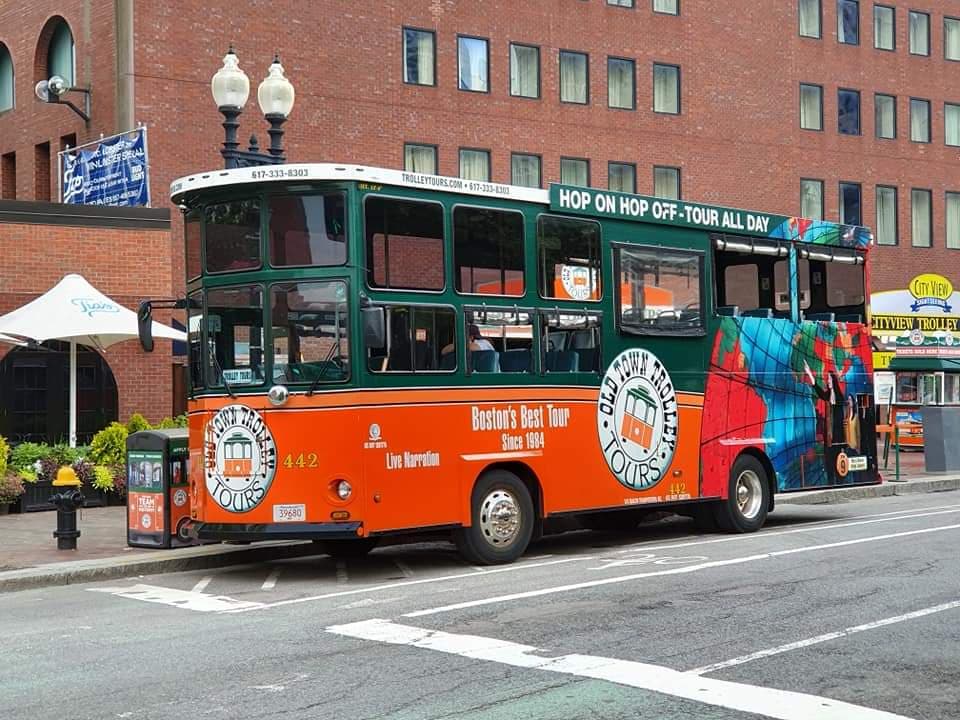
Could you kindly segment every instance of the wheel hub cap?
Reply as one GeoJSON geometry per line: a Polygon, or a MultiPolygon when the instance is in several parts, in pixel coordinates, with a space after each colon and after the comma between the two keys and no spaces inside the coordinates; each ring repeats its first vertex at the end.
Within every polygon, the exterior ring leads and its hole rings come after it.
{"type": "Polygon", "coordinates": [[[520,528],[520,509],[515,497],[507,491],[502,489],[497,489],[488,494],[481,505],[480,524],[483,535],[490,544],[499,547],[504,547],[510,544],[517,538],[520,528]]]}
{"type": "Polygon", "coordinates": [[[763,495],[761,480],[753,470],[745,470],[738,476],[736,487],[736,497],[739,511],[743,517],[749,520],[756,518],[760,511],[763,495]]]}

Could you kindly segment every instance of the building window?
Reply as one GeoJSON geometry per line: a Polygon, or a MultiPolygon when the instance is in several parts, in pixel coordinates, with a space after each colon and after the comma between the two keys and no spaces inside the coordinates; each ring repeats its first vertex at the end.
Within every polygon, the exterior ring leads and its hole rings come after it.
{"type": "Polygon", "coordinates": [[[606,0],[607,5],[623,7],[630,8],[634,8],[634,0],[606,0]]]}
{"type": "Polygon", "coordinates": [[[541,159],[538,155],[514,153],[511,157],[511,184],[519,186],[537,188],[541,188],[541,159]]]}
{"type": "Polygon", "coordinates": [[[856,0],[838,0],[837,8],[838,28],[838,42],[844,44],[851,44],[855,45],[859,44],[859,2],[856,0]]]}
{"type": "Polygon", "coordinates": [[[14,71],[12,59],[8,49],[4,44],[0,43],[0,112],[12,109],[14,106],[14,71]]]}
{"type": "Polygon", "coordinates": [[[681,173],[680,168],[660,166],[654,166],[654,195],[658,197],[676,200],[679,200],[681,196],[681,173]]]}
{"type": "Polygon", "coordinates": [[[404,170],[411,172],[430,174],[437,174],[437,147],[433,145],[429,145],[406,143],[404,146],[404,170]]]}
{"type": "Polygon", "coordinates": [[[890,246],[897,245],[897,188],[877,185],[876,190],[876,240],[878,245],[886,245],[890,246]]]}
{"type": "Polygon", "coordinates": [[[35,171],[34,180],[34,199],[38,201],[45,201],[49,202],[51,199],[51,172],[50,174],[51,160],[50,144],[48,141],[35,145],[35,160],[34,167],[35,171]]]}
{"type": "Polygon", "coordinates": [[[800,184],[801,204],[800,213],[801,217],[817,220],[823,220],[823,182],[819,180],[807,179],[801,179],[800,184]]]}
{"type": "Polygon", "coordinates": [[[881,5],[874,5],[874,46],[878,49],[891,51],[895,49],[895,8],[881,5]]]}
{"type": "Polygon", "coordinates": [[[960,249],[960,193],[956,192],[947,192],[945,212],[946,218],[946,247],[950,249],[960,249]]]}
{"type": "Polygon", "coordinates": [[[510,94],[515,97],[538,98],[540,94],[539,47],[531,46],[510,43],[510,94]]]}
{"type": "Polygon", "coordinates": [[[582,186],[589,186],[589,161],[585,159],[571,158],[561,158],[561,175],[560,182],[564,184],[582,186]]]}
{"type": "Polygon", "coordinates": [[[454,257],[456,288],[457,292],[473,294],[520,296],[524,294],[524,223],[522,213],[482,208],[460,206],[453,209],[454,235],[454,257]]]}
{"type": "Polygon", "coordinates": [[[960,19],[952,18],[944,18],[944,47],[945,59],[949,60],[960,61],[960,19]]]}
{"type": "Polygon", "coordinates": [[[916,247],[931,247],[932,243],[932,191],[923,189],[911,189],[912,220],[912,245],[916,247]]]}
{"type": "Polygon", "coordinates": [[[822,34],[821,27],[821,0],[799,0],[798,6],[799,12],[799,32],[802,37],[806,37],[820,39],[822,34]]]}
{"type": "Polygon", "coordinates": [[[679,114],[681,105],[680,96],[680,70],[679,66],[660,64],[655,63],[653,67],[654,99],[654,111],[660,113],[679,114]]]}
{"type": "Polygon", "coordinates": [[[439,290],[444,289],[444,207],[438,203],[420,202],[368,195],[364,203],[367,279],[369,287],[395,289],[439,290]]]}
{"type": "Polygon", "coordinates": [[[823,129],[822,109],[822,95],[823,91],[821,86],[808,84],[800,84],[800,125],[801,129],[816,130],[818,131],[823,129]]]}
{"type": "Polygon", "coordinates": [[[679,15],[679,0],[653,0],[653,12],[658,13],[673,15],[679,15]]]}
{"type": "Polygon", "coordinates": [[[842,134],[855,135],[859,135],[861,131],[860,118],[860,91],[840,89],[838,92],[838,132],[842,134]]]}
{"type": "Polygon", "coordinates": [[[946,103],[944,112],[945,132],[945,143],[949,146],[960,146],[960,105],[956,104],[946,103]]]}
{"type": "Polygon", "coordinates": [[[922,143],[929,143],[931,139],[930,116],[930,102],[926,100],[912,98],[910,101],[910,131],[911,141],[922,143]]]}
{"type": "Polygon", "coordinates": [[[560,51],[559,55],[560,75],[560,101],[566,103],[585,104],[589,103],[588,78],[588,56],[584,53],[569,51],[560,51]]]}
{"type": "Polygon", "coordinates": [[[858,183],[841,182],[839,186],[840,190],[839,217],[840,224],[851,225],[862,225],[861,204],[861,185],[858,183]]]}
{"type": "Polygon", "coordinates": [[[894,139],[896,136],[896,97],[883,94],[875,94],[875,133],[877,138],[884,139],[894,139]]]}
{"type": "Polygon", "coordinates": [[[63,78],[68,86],[75,86],[75,73],[74,40],[69,27],[66,22],[61,20],[54,29],[50,42],[47,59],[47,78],[57,75],[63,78]]]}
{"type": "Polygon", "coordinates": [[[490,152],[486,150],[472,149],[461,148],[459,152],[459,176],[464,179],[489,182],[491,177],[490,166],[490,152]]]}
{"type": "Polygon", "coordinates": [[[16,168],[16,152],[4,153],[0,159],[0,197],[5,200],[13,200],[17,198],[16,177],[17,173],[16,168]]]}
{"type": "Polygon", "coordinates": [[[435,71],[436,66],[435,43],[435,32],[403,27],[404,83],[431,86],[435,85],[435,71]]]}
{"type": "Polygon", "coordinates": [[[608,188],[613,191],[629,193],[636,193],[636,166],[630,163],[614,162],[608,163],[608,188]]]}
{"type": "Polygon", "coordinates": [[[914,55],[929,56],[930,52],[930,21],[929,14],[915,11],[909,11],[909,52],[914,55]]]}
{"type": "Polygon", "coordinates": [[[489,85],[488,43],[487,39],[463,36],[458,36],[458,51],[459,89],[474,92],[489,92],[489,85]]]}
{"type": "Polygon", "coordinates": [[[610,57],[607,64],[608,84],[608,106],[612,108],[627,109],[631,110],[635,109],[635,64],[633,60],[610,57]]]}

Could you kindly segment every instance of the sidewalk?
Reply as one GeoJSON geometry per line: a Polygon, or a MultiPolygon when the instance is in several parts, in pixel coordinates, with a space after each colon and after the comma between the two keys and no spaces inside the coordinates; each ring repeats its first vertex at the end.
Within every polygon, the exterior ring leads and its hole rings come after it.
{"type": "MultiPolygon", "coordinates": [[[[318,554],[318,548],[311,542],[275,542],[246,545],[215,544],[166,550],[127,547],[125,507],[108,507],[84,509],[78,523],[81,533],[76,551],[58,551],[52,533],[56,525],[56,512],[39,512],[16,515],[0,516],[0,593],[53,585],[60,585],[140,575],[194,570],[318,554]]],[[[776,504],[819,504],[849,502],[859,499],[917,493],[939,492],[960,489],[960,474],[924,474],[922,453],[901,453],[901,482],[893,482],[893,470],[882,471],[884,483],[880,485],[777,494],[776,504]]]]}

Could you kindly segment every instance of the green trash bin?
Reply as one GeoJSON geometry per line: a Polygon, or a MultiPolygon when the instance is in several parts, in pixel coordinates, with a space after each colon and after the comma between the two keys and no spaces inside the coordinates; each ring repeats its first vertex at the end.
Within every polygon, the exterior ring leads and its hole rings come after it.
{"type": "Polygon", "coordinates": [[[189,460],[188,431],[184,429],[158,429],[132,433],[127,440],[127,481],[128,485],[127,544],[134,547],[168,548],[196,544],[188,535],[190,515],[189,460]]]}

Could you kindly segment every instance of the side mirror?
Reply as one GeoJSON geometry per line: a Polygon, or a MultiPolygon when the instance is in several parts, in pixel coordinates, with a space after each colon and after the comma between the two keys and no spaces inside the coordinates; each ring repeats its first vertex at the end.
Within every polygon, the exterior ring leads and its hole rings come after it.
{"type": "Polygon", "coordinates": [[[142,301],[139,306],[137,314],[138,324],[138,335],[140,343],[144,351],[148,352],[152,352],[154,348],[154,340],[152,334],[152,304],[148,301],[142,301]]]}
{"type": "Polygon", "coordinates": [[[369,306],[361,308],[361,314],[363,329],[364,342],[367,348],[372,349],[381,349],[385,347],[385,321],[384,308],[381,306],[369,306]]]}

